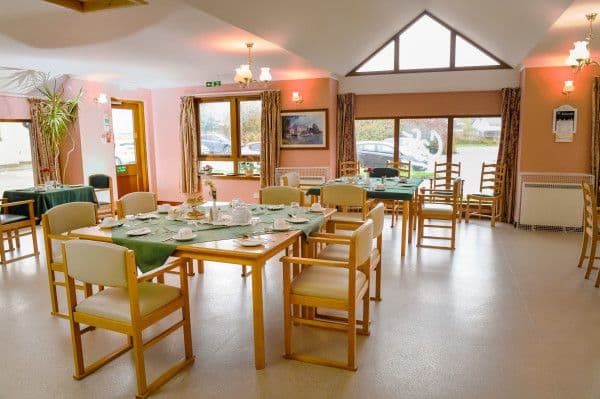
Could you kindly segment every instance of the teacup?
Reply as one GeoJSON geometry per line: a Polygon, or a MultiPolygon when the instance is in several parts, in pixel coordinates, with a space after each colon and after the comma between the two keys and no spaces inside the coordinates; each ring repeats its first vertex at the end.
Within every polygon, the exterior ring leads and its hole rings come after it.
{"type": "Polygon", "coordinates": [[[323,209],[320,203],[318,202],[311,204],[311,211],[313,211],[317,212],[322,210],[323,209]]]}
{"type": "Polygon", "coordinates": [[[278,218],[274,220],[273,225],[275,229],[282,230],[288,228],[289,226],[288,222],[284,219],[282,218],[278,218]]]}
{"type": "Polygon", "coordinates": [[[158,205],[157,210],[161,213],[168,213],[171,209],[171,205],[169,204],[160,204],[162,205],[158,205]]]}
{"type": "Polygon", "coordinates": [[[101,224],[107,226],[111,225],[115,222],[115,218],[111,216],[108,216],[103,219],[101,224]]]}
{"type": "Polygon", "coordinates": [[[189,239],[193,237],[193,232],[191,228],[187,227],[180,228],[177,234],[177,238],[184,239],[189,239]]]}

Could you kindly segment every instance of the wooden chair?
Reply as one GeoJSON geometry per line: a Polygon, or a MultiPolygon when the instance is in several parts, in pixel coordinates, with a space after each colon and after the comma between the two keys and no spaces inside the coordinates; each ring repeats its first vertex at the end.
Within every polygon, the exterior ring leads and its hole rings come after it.
{"type": "Polygon", "coordinates": [[[147,192],[132,192],[121,197],[117,202],[117,215],[120,220],[127,215],[135,215],[139,213],[146,213],[155,211],[157,208],[157,197],[155,193],[147,192]]]}
{"type": "MultiPolygon", "coordinates": [[[[599,269],[594,266],[594,261],[600,257],[596,256],[597,243],[599,238],[598,217],[597,198],[591,185],[585,182],[582,182],[582,187],[584,206],[584,214],[583,239],[581,251],[578,263],[578,267],[582,267],[585,258],[589,258],[585,274],[585,279],[588,279],[593,269],[599,269]],[[587,254],[587,247],[591,244],[589,256],[587,254]]],[[[600,271],[597,276],[595,287],[600,286],[600,271]]]]}
{"type": "Polygon", "coordinates": [[[95,193],[108,193],[108,202],[99,200],[98,205],[98,216],[111,216],[115,215],[116,209],[114,198],[113,185],[112,181],[112,177],[104,174],[96,174],[88,176],[88,184],[94,188],[95,193]]]}
{"type": "MultiPolygon", "coordinates": [[[[382,271],[381,267],[382,253],[382,235],[384,223],[384,217],[385,207],[380,203],[368,212],[367,218],[373,222],[373,232],[372,236],[373,242],[372,250],[370,260],[370,272],[375,274],[375,296],[370,298],[373,300],[381,301],[381,277],[382,271]]],[[[349,249],[348,245],[338,244],[328,244],[327,245],[328,238],[341,238],[338,235],[325,233],[315,233],[308,238],[308,242],[312,245],[313,254],[318,253],[316,258],[337,261],[348,261],[349,257],[349,249]],[[321,243],[321,237],[325,239],[322,243],[327,243],[321,251],[317,252],[316,244],[321,243]]],[[[354,222],[355,229],[361,226],[363,222],[354,222]]]]}
{"type": "Polygon", "coordinates": [[[335,261],[313,258],[290,257],[286,256],[282,258],[284,279],[283,280],[285,351],[284,358],[356,371],[356,307],[362,299],[363,305],[363,320],[361,333],[369,334],[369,265],[372,249],[372,235],[373,223],[370,219],[359,227],[349,237],[331,238],[327,242],[349,245],[349,259],[345,261],[335,261]],[[346,332],[348,341],[347,358],[345,362],[332,360],[319,357],[295,353],[292,348],[292,328],[294,324],[301,324],[346,332]],[[292,314],[292,308],[295,304],[316,308],[327,308],[348,312],[347,323],[342,323],[298,317],[292,314]],[[302,265],[302,270],[299,274],[292,276],[291,265],[302,265]]]}
{"type": "Polygon", "coordinates": [[[455,179],[460,177],[461,173],[461,163],[439,162],[435,162],[434,167],[434,174],[430,181],[430,189],[434,190],[452,192],[452,186],[455,179]]]}
{"type": "Polygon", "coordinates": [[[497,219],[501,217],[502,213],[501,203],[504,193],[505,171],[505,165],[501,164],[487,164],[483,162],[480,181],[480,193],[467,194],[465,209],[465,220],[468,224],[471,215],[482,217],[489,217],[491,220],[491,226],[494,227],[497,219]],[[484,212],[484,206],[490,209],[489,213],[484,212]],[[471,206],[476,206],[478,210],[472,211],[471,206]]]}
{"type": "Polygon", "coordinates": [[[402,161],[392,161],[388,160],[387,162],[386,160],[386,167],[391,168],[398,170],[398,176],[404,178],[410,178],[411,176],[411,161],[406,162],[402,161]]]}
{"type": "Polygon", "coordinates": [[[259,191],[259,202],[262,204],[277,205],[281,204],[286,205],[290,205],[294,202],[298,202],[300,206],[304,206],[304,192],[298,188],[283,186],[274,186],[270,187],[265,187],[259,191]]]}
{"type": "Polygon", "coordinates": [[[194,362],[189,307],[189,298],[186,273],[186,261],[180,260],[138,277],[134,253],[126,248],[113,244],[82,240],[73,240],[63,243],[62,250],[67,280],[67,295],[75,369],[74,378],[79,381],[129,350],[133,348],[133,357],[136,370],[137,392],[136,398],[144,398],[171,379],[181,370],[194,362]],[[180,328],[182,326],[185,351],[185,357],[159,376],[153,382],[148,383],[145,369],[144,352],[180,328]],[[127,341],[125,345],[113,352],[86,366],[81,336],[94,328],[100,328],[127,335],[127,341]],[[144,342],[142,334],[144,330],[177,311],[181,311],[181,318],[169,327],[144,342]],[[75,280],[108,287],[78,303],[75,288],[75,280]],[[179,269],[179,288],[162,284],[152,283],[150,279],[177,268],[179,269]],[[81,324],[92,327],[82,329],[81,324]]]}
{"type": "Polygon", "coordinates": [[[0,201],[0,265],[5,266],[10,263],[30,257],[39,255],[37,240],[36,223],[35,215],[33,207],[34,201],[30,200],[11,202],[7,202],[6,198],[0,201]],[[29,229],[25,234],[31,234],[33,246],[33,253],[29,254],[14,256],[8,259],[5,252],[12,252],[16,249],[20,249],[20,245],[21,229],[29,229]],[[28,212],[28,216],[20,214],[11,214],[9,209],[16,207],[26,207],[28,212]],[[5,251],[5,240],[9,246],[5,251]]]}
{"type": "Polygon", "coordinates": [[[296,172],[291,172],[284,174],[281,178],[281,185],[283,186],[287,186],[297,188],[300,186],[300,175],[296,172]]]}
{"type": "Polygon", "coordinates": [[[418,211],[417,247],[423,247],[455,250],[455,241],[457,216],[460,209],[460,194],[463,182],[459,177],[453,181],[451,196],[450,197],[445,193],[439,193],[438,191],[429,189],[423,189],[419,196],[418,211]],[[451,237],[443,236],[425,235],[424,228],[430,228],[451,229],[451,237]],[[424,238],[428,239],[443,240],[450,240],[450,246],[426,245],[422,243],[424,238]],[[444,224],[432,224],[431,219],[436,220],[450,221],[450,225],[444,224]],[[424,220],[428,220],[427,225],[424,220]]]}
{"type": "Polygon", "coordinates": [[[356,176],[360,174],[360,167],[361,169],[360,161],[342,161],[339,165],[340,173],[340,177],[345,176],[356,176]]]}
{"type": "MultiPolygon", "coordinates": [[[[72,202],[59,205],[52,208],[42,215],[42,226],[48,276],[48,280],[50,292],[51,314],[58,317],[68,318],[68,313],[61,313],[58,302],[57,289],[58,286],[65,287],[65,282],[57,280],[56,273],[65,273],[65,268],[64,259],[62,256],[61,243],[72,238],[68,236],[69,232],[76,229],[95,225],[98,217],[95,204],[88,202],[72,202]]],[[[92,294],[90,287],[78,285],[78,288],[84,290],[86,297],[92,294]]]]}
{"type": "MultiPolygon", "coordinates": [[[[338,212],[334,213],[330,219],[328,225],[332,222],[338,223],[345,221],[365,221],[370,208],[374,201],[372,200],[367,200],[367,192],[364,188],[349,184],[332,184],[321,187],[320,201],[323,206],[329,208],[338,208],[338,212]],[[350,210],[358,210],[351,213],[350,210]]],[[[333,232],[328,228],[328,231],[333,232]]]]}

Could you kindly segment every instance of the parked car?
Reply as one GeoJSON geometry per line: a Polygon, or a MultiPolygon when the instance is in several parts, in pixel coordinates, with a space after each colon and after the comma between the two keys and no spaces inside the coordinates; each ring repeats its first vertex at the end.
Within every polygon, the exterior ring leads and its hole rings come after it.
{"type": "Polygon", "coordinates": [[[225,137],[217,134],[210,133],[206,134],[202,134],[201,139],[202,145],[208,148],[208,154],[214,154],[229,155],[231,151],[231,141],[225,137]]]}
{"type": "MultiPolygon", "coordinates": [[[[357,152],[357,157],[363,166],[368,167],[385,167],[387,161],[393,161],[394,157],[394,146],[384,141],[363,141],[356,144],[357,152]]],[[[401,152],[400,155],[400,160],[406,162],[411,161],[411,166],[413,170],[422,171],[427,169],[427,160],[419,159],[411,154],[405,154],[401,152]]]]}
{"type": "Polygon", "coordinates": [[[261,143],[259,142],[251,142],[241,147],[241,154],[244,155],[259,155],[260,153],[261,147],[261,143]]]}

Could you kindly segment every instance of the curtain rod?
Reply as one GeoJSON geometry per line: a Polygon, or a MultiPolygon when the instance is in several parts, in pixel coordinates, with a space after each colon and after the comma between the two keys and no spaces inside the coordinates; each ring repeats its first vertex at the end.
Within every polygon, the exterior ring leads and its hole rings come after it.
{"type": "Polygon", "coordinates": [[[265,90],[253,90],[251,91],[243,91],[221,92],[216,92],[200,93],[196,93],[190,94],[187,96],[204,97],[218,97],[222,96],[241,95],[253,95],[260,94],[265,90]]]}

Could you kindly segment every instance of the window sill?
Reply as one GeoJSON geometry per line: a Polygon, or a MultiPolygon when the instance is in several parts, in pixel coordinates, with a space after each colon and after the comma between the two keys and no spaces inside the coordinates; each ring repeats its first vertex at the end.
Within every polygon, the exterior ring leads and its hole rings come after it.
{"type": "Polygon", "coordinates": [[[260,175],[254,174],[256,175],[248,176],[244,174],[233,175],[219,174],[212,174],[208,175],[204,174],[200,174],[201,179],[202,178],[208,178],[218,180],[260,180],[260,175]]]}

